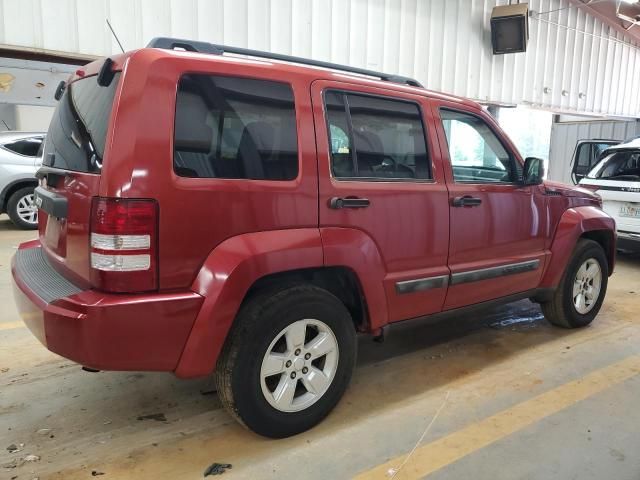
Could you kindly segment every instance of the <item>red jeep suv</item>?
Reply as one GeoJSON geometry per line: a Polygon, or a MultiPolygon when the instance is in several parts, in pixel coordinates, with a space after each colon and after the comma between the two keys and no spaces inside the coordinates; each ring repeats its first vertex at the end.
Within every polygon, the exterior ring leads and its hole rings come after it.
{"type": "Polygon", "coordinates": [[[528,298],[539,303],[550,323],[569,328],[589,325],[601,307],[615,259],[615,222],[601,210],[600,199],[589,191],[543,181],[541,159],[524,160],[490,115],[472,101],[423,89],[416,80],[300,58],[161,37],[144,48],[81,67],[56,93],[59,103],[48,131],[35,199],[40,210],[38,240],[21,244],[11,264],[17,305],[27,326],[49,350],[93,369],[173,372],[181,379],[215,374],[220,397],[233,416],[253,431],[272,437],[285,437],[312,427],[331,411],[345,391],[355,364],[358,332],[380,337],[393,325],[406,320],[456,315],[468,308],[528,298]]]}

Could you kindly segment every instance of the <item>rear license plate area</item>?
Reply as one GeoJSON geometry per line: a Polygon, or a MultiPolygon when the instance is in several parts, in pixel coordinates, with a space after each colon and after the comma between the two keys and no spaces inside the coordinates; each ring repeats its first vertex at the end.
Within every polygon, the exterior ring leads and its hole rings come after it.
{"type": "Polygon", "coordinates": [[[620,217],[640,218],[640,203],[626,203],[621,205],[619,213],[620,217]]]}
{"type": "Polygon", "coordinates": [[[66,219],[62,219],[47,215],[44,233],[44,244],[55,254],[60,257],[66,257],[66,235],[67,223],[66,219]]]}

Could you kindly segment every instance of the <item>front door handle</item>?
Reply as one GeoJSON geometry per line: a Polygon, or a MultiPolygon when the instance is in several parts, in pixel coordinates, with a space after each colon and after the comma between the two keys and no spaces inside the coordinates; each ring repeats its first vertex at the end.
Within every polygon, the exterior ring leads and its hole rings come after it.
{"type": "Polygon", "coordinates": [[[478,206],[483,202],[480,198],[469,196],[471,195],[467,195],[459,197],[454,197],[452,204],[455,207],[471,207],[478,206]]]}
{"type": "Polygon", "coordinates": [[[352,208],[365,208],[370,205],[370,201],[366,198],[348,197],[344,198],[340,197],[332,197],[329,202],[329,207],[333,209],[352,208]]]}

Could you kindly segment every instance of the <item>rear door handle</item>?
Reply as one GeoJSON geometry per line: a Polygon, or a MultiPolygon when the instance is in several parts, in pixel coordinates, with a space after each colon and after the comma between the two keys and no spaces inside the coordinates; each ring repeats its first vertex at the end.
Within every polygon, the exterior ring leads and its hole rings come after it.
{"type": "Polygon", "coordinates": [[[471,195],[467,195],[459,197],[454,197],[452,204],[455,207],[469,207],[478,206],[483,202],[480,198],[469,196],[471,195]]]}
{"type": "Polygon", "coordinates": [[[345,198],[339,197],[332,197],[329,202],[329,207],[333,209],[352,208],[365,208],[369,206],[370,202],[368,199],[364,198],[349,197],[345,198]]]}

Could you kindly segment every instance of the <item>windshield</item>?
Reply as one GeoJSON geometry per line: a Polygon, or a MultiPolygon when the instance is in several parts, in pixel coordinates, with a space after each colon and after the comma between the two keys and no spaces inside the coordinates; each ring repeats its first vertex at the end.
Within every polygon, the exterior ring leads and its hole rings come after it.
{"type": "Polygon", "coordinates": [[[640,150],[621,150],[607,155],[591,170],[587,176],[588,178],[611,179],[640,179],[640,150]]]}
{"type": "Polygon", "coordinates": [[[43,164],[61,169],[91,173],[99,173],[102,165],[109,122],[115,92],[121,74],[117,72],[109,86],[103,87],[98,85],[96,76],[90,76],[72,83],[67,88],[56,109],[49,127],[44,153],[43,164]]]}

